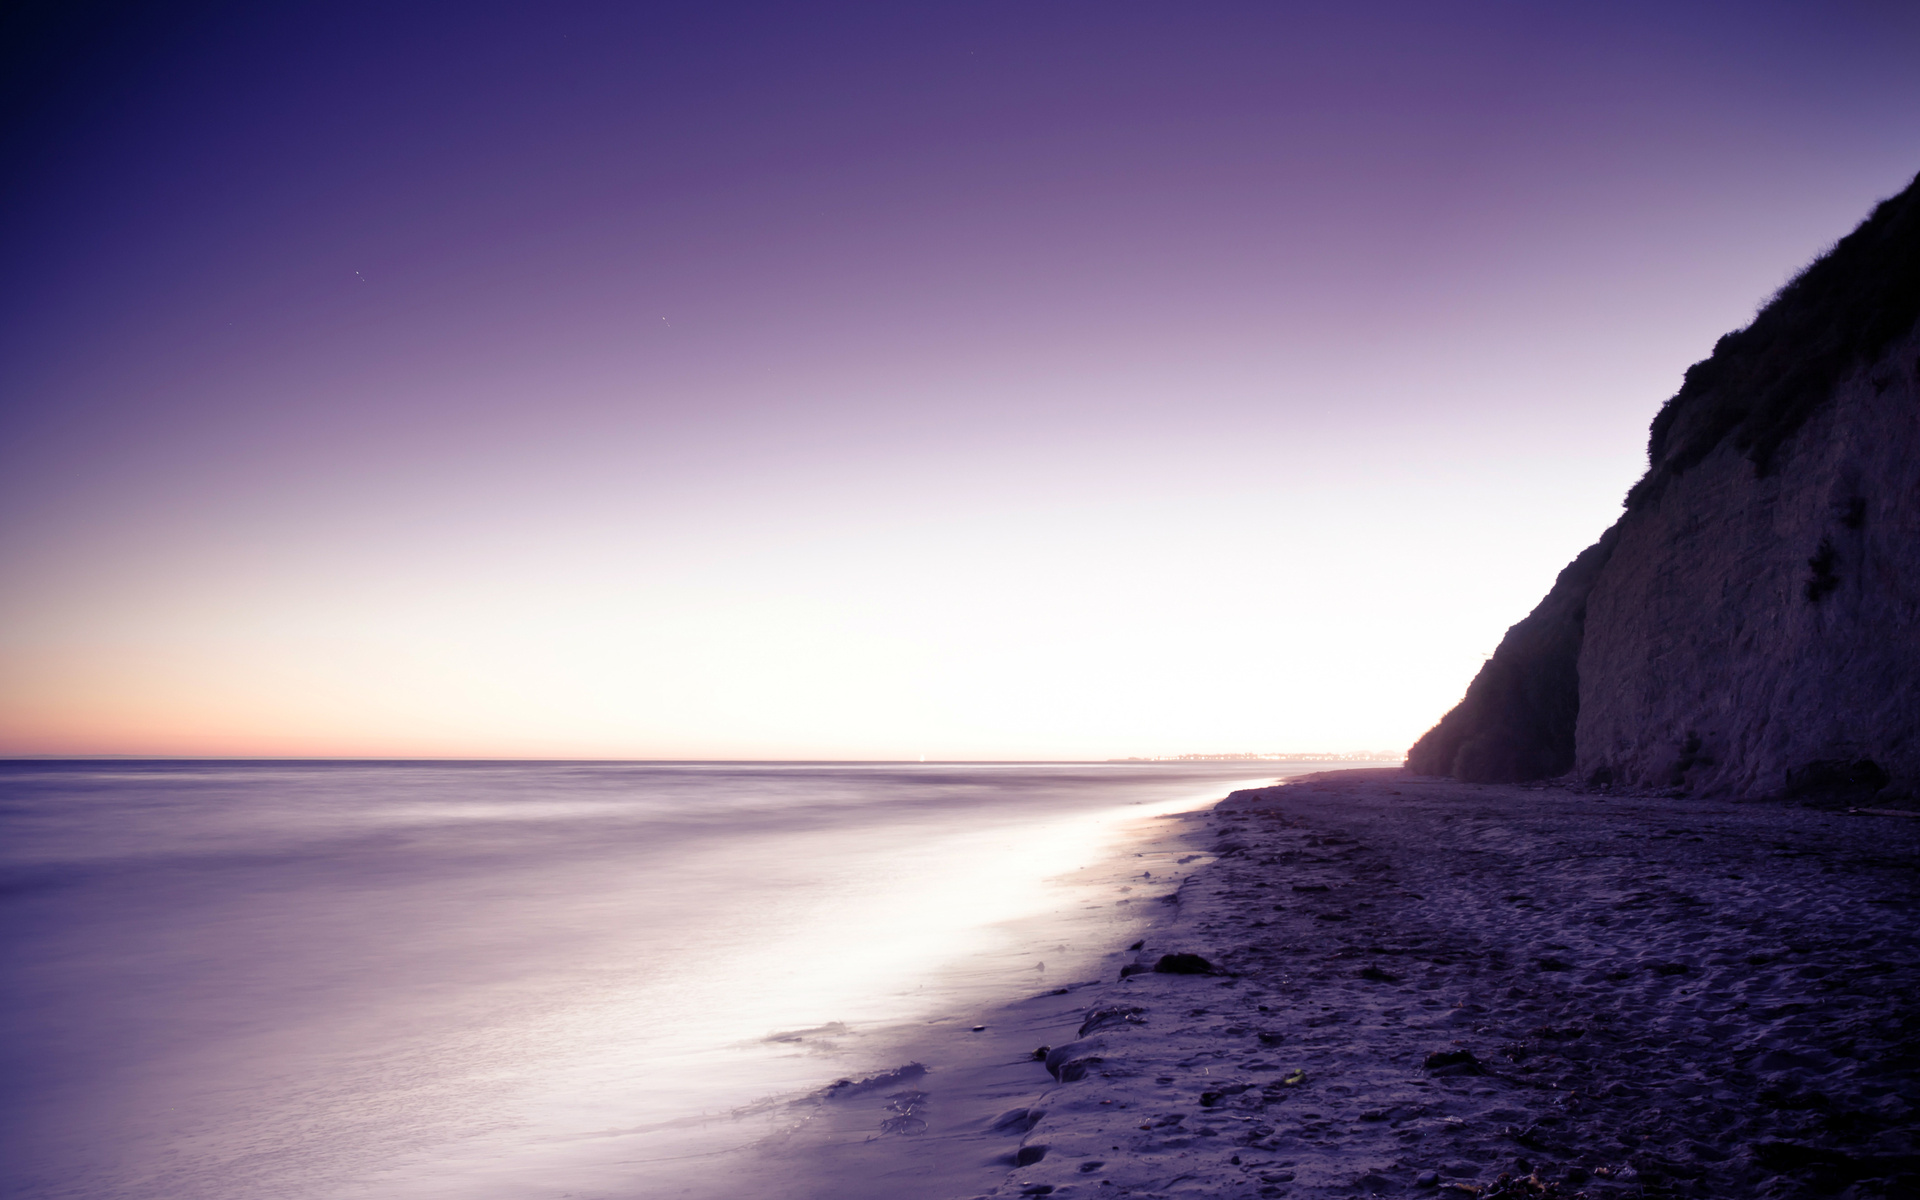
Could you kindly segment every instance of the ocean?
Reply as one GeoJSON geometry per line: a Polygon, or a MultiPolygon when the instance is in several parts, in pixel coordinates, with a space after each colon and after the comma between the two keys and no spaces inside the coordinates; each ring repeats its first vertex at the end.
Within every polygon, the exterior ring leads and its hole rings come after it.
{"type": "Polygon", "coordinates": [[[897,1032],[1080,978],[1146,917],[1129,884],[1175,865],[1129,854],[1156,819],[1313,766],[1269,763],[959,764],[223,761],[0,762],[4,1054],[5,1196],[116,1200],[382,1200],[679,1196],[788,1118],[782,1100],[886,1065],[897,1032]]]}

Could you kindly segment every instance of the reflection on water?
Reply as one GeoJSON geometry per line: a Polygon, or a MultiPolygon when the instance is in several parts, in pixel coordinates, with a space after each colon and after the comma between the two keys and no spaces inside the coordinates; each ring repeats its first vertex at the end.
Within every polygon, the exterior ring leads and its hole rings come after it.
{"type": "Polygon", "coordinates": [[[1073,977],[1124,913],[1080,875],[1148,812],[1194,805],[1250,781],[1248,764],[1031,765],[90,762],[0,764],[8,979],[1,986],[9,1195],[168,1198],[652,1195],[673,1161],[708,1154],[743,1135],[739,1119],[713,1120],[762,1098],[815,1087],[878,1052],[871,1031],[1073,977]]]}

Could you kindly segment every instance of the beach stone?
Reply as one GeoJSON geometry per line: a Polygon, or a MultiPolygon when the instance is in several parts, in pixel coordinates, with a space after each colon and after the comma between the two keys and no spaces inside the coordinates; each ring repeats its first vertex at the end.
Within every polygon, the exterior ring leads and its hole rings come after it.
{"type": "Polygon", "coordinates": [[[1416,1186],[1424,1188],[1437,1188],[1440,1178],[1438,1172],[1433,1170],[1427,1170],[1418,1174],[1415,1179],[1416,1186]]]}
{"type": "Polygon", "coordinates": [[[1096,1007],[1088,1012],[1078,1031],[1078,1036],[1083,1038],[1100,1029],[1117,1025],[1138,1024],[1143,1021],[1147,1009],[1136,1005],[1110,1005],[1096,1007]]]}
{"type": "Polygon", "coordinates": [[[922,1064],[915,1062],[859,1080],[844,1078],[835,1081],[822,1090],[821,1094],[828,1099],[837,1100],[874,1091],[884,1087],[897,1086],[917,1080],[927,1074],[927,1068],[922,1064]]]}
{"type": "Polygon", "coordinates": [[[1045,1110],[1038,1108],[1016,1108],[1008,1111],[997,1117],[989,1127],[992,1132],[1010,1135],[1023,1135],[1033,1129],[1044,1115],[1045,1110]]]}
{"type": "Polygon", "coordinates": [[[1215,966],[1200,955],[1188,953],[1165,954],[1151,967],[1155,973],[1170,974],[1211,974],[1215,972],[1215,966]]]}
{"type": "Polygon", "coordinates": [[[1434,1051],[1425,1056],[1422,1064],[1425,1069],[1437,1073],[1458,1074],[1479,1073],[1481,1069],[1480,1061],[1470,1050],[1434,1051]]]}
{"type": "Polygon", "coordinates": [[[1097,1038],[1069,1043],[1051,1050],[1044,1061],[1050,1074],[1063,1083],[1084,1078],[1090,1066],[1104,1061],[1097,1052],[1105,1048],[1105,1044],[1097,1038]]]}
{"type": "Polygon", "coordinates": [[[1048,1147],[1044,1145],[1021,1146],[1014,1154],[1014,1166],[1019,1167],[1024,1167],[1036,1164],[1043,1160],[1048,1152],[1048,1147]]]}

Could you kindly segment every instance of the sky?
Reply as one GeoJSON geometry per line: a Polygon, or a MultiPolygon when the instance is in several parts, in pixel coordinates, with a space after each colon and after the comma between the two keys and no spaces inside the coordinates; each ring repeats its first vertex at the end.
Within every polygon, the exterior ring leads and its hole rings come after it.
{"type": "Polygon", "coordinates": [[[18,5],[4,32],[0,287],[0,754],[1069,759],[1212,752],[1402,750],[1451,706],[1502,634],[1613,519],[1644,462],[1646,425],[1688,365],[1920,168],[1920,9],[1908,4],[1088,3],[218,3],[18,5]]]}

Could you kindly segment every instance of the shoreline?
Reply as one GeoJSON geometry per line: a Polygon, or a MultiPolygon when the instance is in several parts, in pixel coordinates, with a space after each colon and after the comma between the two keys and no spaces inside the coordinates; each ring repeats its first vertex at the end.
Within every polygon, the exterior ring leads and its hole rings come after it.
{"type": "MultiPolygon", "coordinates": [[[[1036,1092],[1053,1081],[1033,1050],[1079,1024],[1087,999],[1132,956],[1120,945],[1106,947],[1052,988],[1039,983],[1021,1000],[990,1000],[972,1011],[948,1013],[935,1020],[864,1031],[870,1069],[805,1095],[769,1101],[788,1114],[780,1129],[757,1142],[750,1155],[731,1165],[724,1193],[791,1200],[897,1200],[904,1196],[971,1196],[996,1187],[1013,1164],[1024,1122],[1003,1117],[1029,1109],[1036,1092]]],[[[1122,924],[1137,939],[1162,922],[1176,891],[1216,858],[1196,845],[1217,801],[1204,801],[1185,809],[1141,815],[1141,829],[1076,885],[1107,896],[1086,909],[1117,907],[1134,915],[1122,924]]],[[[1029,917],[1035,929],[1058,929],[1056,916],[1029,917]]]]}
{"type": "Polygon", "coordinates": [[[995,1101],[1025,1116],[949,1139],[999,1171],[978,1191],[940,1192],[938,1171],[908,1189],[915,1139],[877,1139],[860,1179],[841,1177],[832,1194],[1091,1197],[1552,1196],[1911,1196],[1920,1184],[1920,1034],[1902,998],[1920,992],[1920,820],[1775,802],[1594,795],[1547,787],[1462,784],[1389,770],[1334,771],[1235,794],[1181,826],[1219,855],[1185,881],[1136,954],[1116,952],[1104,981],[1006,1006],[995,1101]],[[1121,963],[1148,969],[1164,954],[1200,954],[1217,974],[1117,973],[1121,963]],[[1052,1047],[1047,1066],[1010,1057],[1027,1043],[1052,1047]],[[894,1186],[864,1190],[885,1158],[894,1186]]]}

